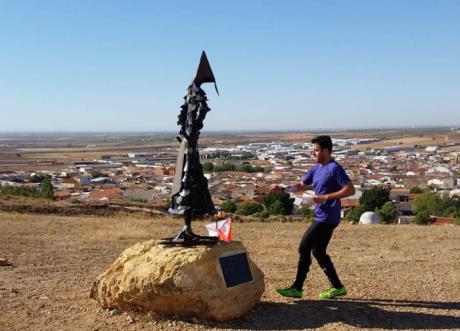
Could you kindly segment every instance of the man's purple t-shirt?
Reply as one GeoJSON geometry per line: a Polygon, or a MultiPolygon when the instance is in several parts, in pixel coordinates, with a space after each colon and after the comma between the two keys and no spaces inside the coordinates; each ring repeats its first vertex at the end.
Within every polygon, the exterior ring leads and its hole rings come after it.
{"type": "MultiPolygon", "coordinates": [[[[351,181],[340,164],[339,164],[334,160],[332,160],[324,166],[319,163],[315,164],[305,175],[301,180],[305,185],[309,185],[313,184],[314,190],[316,195],[324,195],[338,191],[351,181]]],[[[322,203],[316,204],[314,212],[315,216],[315,221],[324,223],[337,224],[340,222],[341,203],[339,198],[338,200],[329,200],[322,203]]]]}

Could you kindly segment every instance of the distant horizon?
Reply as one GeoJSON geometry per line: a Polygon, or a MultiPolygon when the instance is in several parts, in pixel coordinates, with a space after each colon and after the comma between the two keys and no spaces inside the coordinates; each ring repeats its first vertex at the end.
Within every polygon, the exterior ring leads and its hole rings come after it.
{"type": "MultiPolygon", "coordinates": [[[[248,133],[309,133],[328,132],[359,131],[397,130],[456,130],[460,129],[460,125],[456,126],[405,126],[383,127],[365,127],[317,129],[289,129],[267,130],[239,130],[235,129],[219,130],[203,130],[201,135],[213,135],[233,133],[243,134],[248,133]]],[[[136,131],[135,130],[131,131],[112,130],[106,131],[84,131],[76,130],[74,131],[0,131],[0,137],[19,135],[82,135],[86,134],[95,135],[108,135],[112,134],[131,135],[137,135],[141,134],[146,135],[152,134],[169,135],[178,135],[178,130],[154,130],[146,131],[142,130],[136,131]]]]}

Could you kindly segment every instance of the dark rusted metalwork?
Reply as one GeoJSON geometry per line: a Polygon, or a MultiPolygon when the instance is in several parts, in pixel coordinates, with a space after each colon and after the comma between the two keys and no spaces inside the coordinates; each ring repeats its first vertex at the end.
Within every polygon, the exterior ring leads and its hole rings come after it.
{"type": "Polygon", "coordinates": [[[204,175],[199,155],[198,142],[200,131],[203,127],[203,122],[210,109],[207,104],[207,99],[206,94],[201,88],[201,84],[206,83],[214,83],[217,94],[218,93],[216,81],[208,60],[203,50],[195,78],[192,83],[187,89],[187,94],[184,98],[185,100],[180,112],[177,123],[180,127],[179,135],[177,139],[181,144],[176,164],[176,173],[171,195],[171,204],[170,213],[183,215],[185,224],[180,231],[175,237],[165,239],[164,243],[196,244],[217,242],[217,237],[205,237],[194,234],[191,227],[191,223],[194,218],[209,215],[214,216],[216,212],[208,187],[208,182],[204,175]]]}

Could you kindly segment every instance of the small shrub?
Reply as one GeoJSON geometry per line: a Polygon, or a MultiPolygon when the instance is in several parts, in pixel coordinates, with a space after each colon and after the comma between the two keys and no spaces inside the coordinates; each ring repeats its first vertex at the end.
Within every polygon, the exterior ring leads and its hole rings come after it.
{"type": "Polygon", "coordinates": [[[430,213],[428,211],[424,210],[417,213],[414,219],[414,223],[421,225],[426,225],[431,223],[430,213]]]}
{"type": "Polygon", "coordinates": [[[222,207],[225,212],[229,212],[232,213],[236,212],[237,208],[236,203],[234,201],[230,200],[227,200],[222,203],[222,207]]]}
{"type": "Polygon", "coordinates": [[[258,212],[260,212],[264,210],[263,205],[262,205],[258,203],[248,202],[241,204],[240,208],[237,209],[236,213],[240,215],[252,215],[258,212]]]}

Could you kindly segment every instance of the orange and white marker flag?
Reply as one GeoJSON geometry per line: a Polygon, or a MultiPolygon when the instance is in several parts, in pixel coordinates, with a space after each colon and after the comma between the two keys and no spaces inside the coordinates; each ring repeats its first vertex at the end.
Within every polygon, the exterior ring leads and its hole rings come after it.
{"type": "Polygon", "coordinates": [[[227,241],[228,242],[232,240],[231,222],[231,218],[227,218],[227,219],[222,220],[215,223],[206,224],[205,226],[208,230],[209,236],[217,236],[219,240],[227,241]]]}

